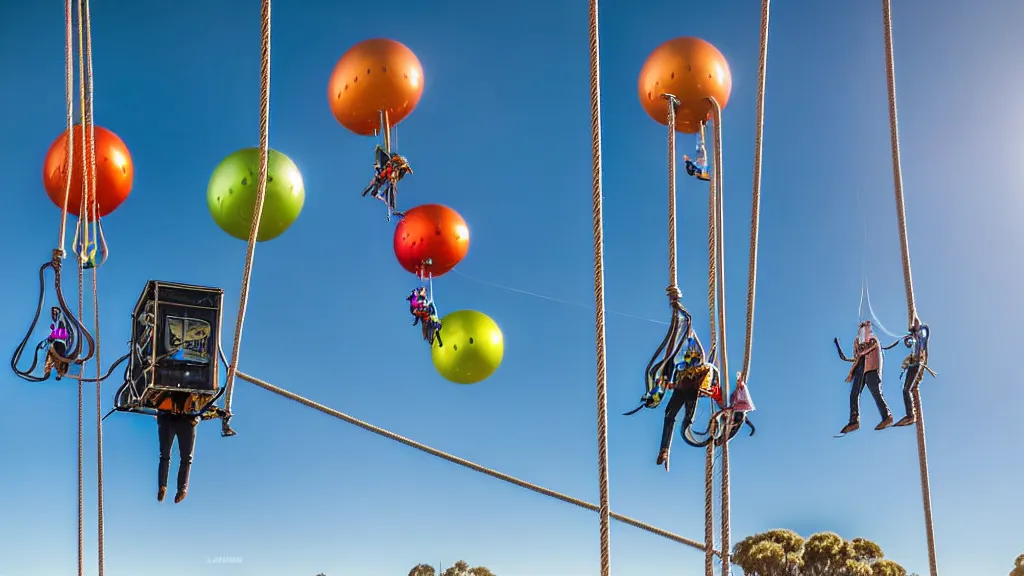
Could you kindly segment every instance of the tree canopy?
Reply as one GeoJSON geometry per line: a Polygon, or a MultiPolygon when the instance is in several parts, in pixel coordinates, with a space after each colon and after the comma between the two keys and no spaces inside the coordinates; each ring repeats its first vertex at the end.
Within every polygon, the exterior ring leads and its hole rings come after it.
{"type": "MultiPolygon", "coordinates": [[[[858,538],[848,541],[837,534],[829,532],[816,533],[806,540],[791,530],[778,529],[751,536],[736,544],[733,554],[733,562],[743,570],[746,576],[907,576],[907,571],[894,561],[885,558],[880,546],[869,540],[858,538]]],[[[1024,576],[1023,573],[1009,576],[1024,576]]]]}
{"type": "Polygon", "coordinates": [[[1010,571],[1009,576],[1024,576],[1024,554],[1020,554],[1016,559],[1014,564],[1014,568],[1010,571]]]}
{"type": "MultiPolygon", "coordinates": [[[[461,560],[442,572],[440,576],[497,576],[487,568],[482,566],[470,567],[467,562],[461,560]]],[[[437,576],[435,568],[427,564],[420,564],[411,569],[408,576],[437,576]]]]}

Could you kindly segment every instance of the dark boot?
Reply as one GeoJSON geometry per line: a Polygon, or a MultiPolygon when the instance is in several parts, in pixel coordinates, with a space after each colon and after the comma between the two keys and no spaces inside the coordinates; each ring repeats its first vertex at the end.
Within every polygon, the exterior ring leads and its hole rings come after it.
{"type": "Polygon", "coordinates": [[[875,430],[882,430],[892,425],[894,421],[892,414],[887,414],[879,424],[875,428],[875,430]]]}
{"type": "Polygon", "coordinates": [[[858,430],[860,426],[859,420],[854,420],[849,423],[841,430],[840,434],[846,434],[858,430]]]}
{"type": "Polygon", "coordinates": [[[895,424],[896,427],[901,427],[908,426],[912,425],[916,423],[916,417],[913,415],[907,415],[897,422],[895,424]]]}
{"type": "Polygon", "coordinates": [[[185,498],[187,494],[187,487],[179,490],[176,495],[174,501],[177,504],[182,502],[185,498]]]}
{"type": "Polygon", "coordinates": [[[160,486],[158,489],[158,493],[157,498],[158,502],[162,502],[165,498],[167,489],[166,486],[160,486]]]}
{"type": "Polygon", "coordinates": [[[669,449],[665,448],[660,450],[659,454],[656,461],[656,465],[664,465],[667,472],[669,469],[669,449]]]}

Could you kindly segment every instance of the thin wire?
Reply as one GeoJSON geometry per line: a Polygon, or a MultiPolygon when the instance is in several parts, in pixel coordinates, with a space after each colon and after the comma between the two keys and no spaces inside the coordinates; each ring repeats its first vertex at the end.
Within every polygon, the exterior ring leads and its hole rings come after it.
{"type": "MultiPolygon", "coordinates": [[[[517,478],[426,445],[361,420],[239,371],[236,372],[237,377],[258,387],[370,432],[449,462],[548,497],[594,512],[600,512],[599,506],[517,478]]],[[[623,515],[609,511],[609,517],[626,524],[650,533],[699,550],[704,549],[704,544],[623,515]]]]}
{"type": "MultiPolygon", "coordinates": [[[[918,318],[916,307],[910,258],[900,156],[894,61],[891,0],[882,0],[883,23],[889,110],[890,130],[895,198],[908,314],[908,331],[913,328],[918,318]]],[[[927,454],[925,424],[919,388],[913,390],[913,397],[916,413],[917,441],[927,544],[929,557],[930,576],[938,576],[927,454]]]]}
{"type": "MultiPolygon", "coordinates": [[[[97,544],[98,576],[103,576],[105,571],[104,548],[104,524],[103,453],[102,406],[101,385],[102,375],[100,321],[100,314],[98,294],[98,277],[99,261],[92,268],[92,289],[93,295],[96,380],[97,455],[97,544]]],[[[89,186],[90,205],[92,222],[96,223],[99,219],[99,212],[97,190],[97,174],[95,140],[94,85],[92,50],[90,0],[82,0],[85,35],[85,57],[83,66],[86,78],[87,102],[86,121],[89,141],[86,149],[90,173],[89,186]]],[[[98,233],[96,243],[100,241],[98,233]]],[[[87,212],[87,225],[89,221],[87,212]]]]}
{"type": "Polygon", "coordinates": [[[246,313],[256,243],[264,206],[268,175],[269,136],[270,92],[271,9],[271,0],[261,0],[261,68],[260,113],[260,162],[257,195],[247,247],[237,316],[231,358],[226,376],[225,391],[225,410],[230,417],[234,381],[239,358],[243,326],[246,313]]]}
{"type": "Polygon", "coordinates": [[[595,310],[597,433],[598,455],[599,505],[601,576],[611,576],[609,469],[607,439],[607,414],[606,331],[604,281],[604,260],[601,117],[599,23],[598,0],[590,0],[589,10],[590,86],[590,106],[592,149],[592,188],[595,310]]]}
{"type": "MultiPolygon", "coordinates": [[[[450,273],[467,279],[477,283],[513,293],[536,298],[559,304],[590,310],[594,309],[593,305],[561,299],[534,292],[512,287],[465,274],[457,269],[452,269],[450,273]]],[[[667,325],[670,323],[637,315],[606,309],[606,314],[618,316],[660,325],[667,325]]]]}

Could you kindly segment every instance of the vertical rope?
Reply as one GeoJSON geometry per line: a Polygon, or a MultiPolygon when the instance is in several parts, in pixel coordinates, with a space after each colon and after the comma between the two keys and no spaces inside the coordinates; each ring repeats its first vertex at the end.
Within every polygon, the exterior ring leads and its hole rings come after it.
{"type": "Polygon", "coordinates": [[[74,68],[73,45],[74,41],[73,28],[73,15],[72,0],[65,0],[65,77],[67,136],[65,144],[65,165],[64,198],[62,208],[57,248],[62,257],[66,254],[65,250],[67,219],[72,175],[74,164],[73,160],[74,156],[73,132],[74,122],[74,68]]]}
{"type": "MultiPolygon", "coordinates": [[[[101,379],[102,375],[100,327],[100,314],[98,294],[98,261],[92,269],[92,290],[94,313],[94,327],[96,378],[95,397],[96,401],[97,463],[97,516],[98,576],[103,576],[105,571],[104,548],[103,447],[101,379]]],[[[88,208],[91,212],[87,214],[86,222],[89,223],[88,214],[97,225],[96,243],[100,241],[98,228],[99,216],[96,163],[95,138],[94,89],[91,32],[91,20],[89,0],[82,0],[85,37],[85,56],[83,66],[86,78],[87,104],[85,117],[88,128],[88,146],[86,150],[89,171],[88,186],[89,193],[88,208]]],[[[87,234],[86,241],[90,241],[87,234]]]]}
{"type": "MultiPolygon", "coordinates": [[[[720,384],[723,401],[728,402],[730,391],[727,346],[725,284],[724,225],[723,177],[722,120],[721,107],[714,98],[709,98],[712,105],[714,132],[714,172],[716,176],[713,181],[715,185],[714,203],[716,258],[718,265],[717,286],[719,341],[718,360],[720,372],[720,384]]],[[[721,490],[722,509],[721,514],[721,543],[722,575],[728,575],[731,566],[730,533],[730,479],[728,438],[731,433],[732,419],[727,412],[723,428],[723,442],[721,448],[721,469],[722,473],[721,490]]]]}
{"type": "Polygon", "coordinates": [[[714,523],[714,453],[715,447],[714,442],[709,442],[706,448],[705,473],[705,576],[714,576],[714,531],[713,527],[714,523]]]}
{"type": "MultiPolygon", "coordinates": [[[[83,447],[84,425],[84,385],[80,378],[84,375],[88,358],[80,361],[81,373],[77,383],[78,417],[77,475],[78,479],[78,575],[84,576],[84,452],[83,447]]],[[[82,132],[83,176],[79,214],[79,221],[88,217],[85,207],[85,200],[88,194],[88,180],[85,176],[85,172],[88,168],[85,161],[87,141],[86,124],[86,102],[84,68],[82,64],[84,50],[83,25],[83,8],[80,0],[77,5],[78,29],[79,87],[80,110],[82,117],[82,132]]],[[[83,290],[84,284],[83,261],[78,256],[77,260],[78,284],[77,317],[79,321],[83,318],[84,298],[83,290]]],[[[74,175],[69,171],[67,178],[69,183],[74,175]]],[[[69,140],[74,138],[73,131],[69,135],[69,140]]]]}
{"type": "MultiPolygon", "coordinates": [[[[910,259],[901,166],[896,95],[891,0],[882,0],[883,25],[885,50],[891,145],[895,196],[908,317],[908,328],[913,326],[918,317],[916,307],[910,259]]],[[[929,557],[930,576],[938,576],[927,454],[925,424],[919,388],[913,390],[913,398],[917,419],[917,442],[927,545],[929,557]]]]}
{"type": "Polygon", "coordinates": [[[746,384],[748,380],[752,357],[752,348],[756,291],[759,232],[760,200],[761,191],[766,75],[768,48],[770,0],[762,0],[758,84],[756,103],[756,127],[755,136],[751,214],[747,302],[744,354],[740,380],[746,384]]]}
{"type": "Polygon", "coordinates": [[[258,179],[257,197],[247,246],[240,297],[240,302],[236,321],[231,360],[229,364],[226,379],[225,410],[230,416],[234,381],[239,358],[242,332],[249,294],[255,247],[264,206],[268,174],[269,138],[271,21],[271,0],[261,0],[261,69],[260,104],[260,163],[258,179]]]}
{"type": "Polygon", "coordinates": [[[607,436],[607,405],[606,336],[604,284],[604,255],[601,122],[599,26],[598,0],[589,0],[590,104],[592,149],[592,190],[594,257],[595,328],[596,334],[596,375],[599,499],[601,576],[611,576],[610,519],[610,501],[607,436]]]}
{"type": "Polygon", "coordinates": [[[674,304],[680,300],[681,296],[678,286],[677,233],[676,180],[676,112],[680,102],[674,95],[668,94],[661,95],[667,102],[668,150],[668,256],[669,284],[667,290],[670,300],[674,304]]]}

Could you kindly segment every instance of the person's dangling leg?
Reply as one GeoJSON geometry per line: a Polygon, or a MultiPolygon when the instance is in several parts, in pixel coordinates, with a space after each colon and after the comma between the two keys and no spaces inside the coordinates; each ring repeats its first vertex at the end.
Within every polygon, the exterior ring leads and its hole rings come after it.
{"type": "Polygon", "coordinates": [[[187,492],[188,485],[191,466],[193,461],[194,449],[196,438],[196,426],[193,420],[181,418],[175,423],[176,427],[175,434],[177,438],[180,459],[177,482],[177,493],[175,499],[175,503],[179,503],[184,499],[187,492]]]}
{"type": "Polygon", "coordinates": [[[865,384],[864,373],[860,366],[855,371],[851,386],[849,413],[849,423],[841,430],[840,434],[846,434],[855,431],[859,428],[859,420],[860,396],[863,390],[865,384]]]}
{"type": "Polygon", "coordinates": [[[688,395],[682,390],[677,389],[672,392],[667,403],[659,452],[656,462],[657,465],[664,465],[668,470],[669,464],[669,457],[673,432],[676,421],[680,410],[684,405],[688,395]]]}
{"type": "Polygon", "coordinates": [[[436,322],[434,326],[434,338],[437,342],[438,346],[443,348],[443,343],[441,335],[441,322],[436,322]]]}
{"type": "Polygon", "coordinates": [[[158,501],[163,501],[166,493],[166,489],[169,472],[170,457],[174,439],[174,430],[170,421],[171,416],[164,414],[157,415],[159,451],[158,482],[158,501]]]}
{"type": "Polygon", "coordinates": [[[878,371],[872,370],[864,374],[864,380],[869,390],[872,395],[881,418],[881,422],[876,426],[875,430],[881,430],[890,426],[893,424],[893,417],[882,393],[881,386],[881,379],[878,371]]]}
{"type": "Polygon", "coordinates": [[[897,426],[908,426],[916,423],[916,415],[913,402],[913,392],[918,384],[918,374],[921,368],[916,364],[911,364],[906,370],[903,391],[903,397],[905,405],[905,416],[894,425],[897,426]]]}

